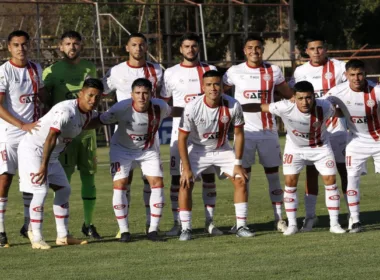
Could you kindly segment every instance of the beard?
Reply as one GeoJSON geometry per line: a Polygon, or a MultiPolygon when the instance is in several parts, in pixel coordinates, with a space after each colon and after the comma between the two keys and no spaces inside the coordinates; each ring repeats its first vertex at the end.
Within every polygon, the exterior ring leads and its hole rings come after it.
{"type": "Polygon", "coordinates": [[[182,55],[184,59],[185,59],[190,62],[194,62],[194,61],[198,60],[199,54],[199,52],[197,53],[192,57],[188,57],[184,55],[182,55]]]}
{"type": "MultiPolygon", "coordinates": [[[[76,60],[80,55],[80,51],[79,51],[77,52],[76,52],[74,56],[70,56],[65,52],[63,52],[64,58],[68,60],[76,60]]],[[[70,50],[68,53],[71,52],[70,50]]]]}

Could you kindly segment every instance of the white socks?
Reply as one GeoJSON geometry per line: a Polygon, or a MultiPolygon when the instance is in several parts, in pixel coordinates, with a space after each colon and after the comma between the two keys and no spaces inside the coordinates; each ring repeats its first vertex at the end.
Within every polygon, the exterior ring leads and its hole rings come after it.
{"type": "Polygon", "coordinates": [[[118,188],[114,187],[113,196],[113,205],[115,216],[116,216],[119,227],[121,233],[128,232],[129,232],[128,217],[128,201],[126,195],[127,190],[126,187],[118,188]]]}
{"type": "Polygon", "coordinates": [[[5,224],[4,222],[5,218],[5,214],[7,206],[8,198],[6,197],[0,197],[0,232],[5,232],[5,224]]]}
{"type": "Polygon", "coordinates": [[[208,221],[212,221],[214,216],[214,212],[216,201],[216,186],[214,182],[213,183],[209,183],[203,182],[202,187],[202,196],[204,204],[205,210],[205,220],[208,221]]]}
{"type": "Polygon", "coordinates": [[[274,173],[270,173],[266,174],[267,179],[269,184],[269,193],[270,199],[272,203],[272,207],[274,212],[274,217],[276,221],[281,220],[282,218],[283,193],[283,191],[281,187],[280,180],[278,172],[274,173]]]}
{"type": "Polygon", "coordinates": [[[156,231],[158,231],[158,228],[160,220],[161,219],[164,205],[164,186],[152,186],[151,188],[150,203],[150,210],[151,214],[149,232],[156,231]]]}
{"type": "Polygon", "coordinates": [[[353,223],[356,223],[360,221],[359,219],[360,207],[359,208],[360,200],[360,193],[359,188],[360,180],[360,176],[348,176],[347,179],[348,179],[347,192],[347,200],[349,208],[350,213],[353,223]]]}
{"type": "Polygon", "coordinates": [[[291,187],[285,186],[284,200],[284,204],[286,213],[288,220],[288,226],[295,226],[297,225],[297,221],[296,221],[298,205],[297,187],[291,187]]]}
{"type": "Polygon", "coordinates": [[[245,227],[247,224],[248,206],[248,203],[246,202],[242,202],[240,203],[236,203],[234,204],[235,208],[236,220],[236,228],[238,229],[241,227],[245,227]]]}
{"type": "Polygon", "coordinates": [[[57,232],[57,237],[59,238],[63,238],[67,236],[68,234],[68,229],[69,207],[69,199],[71,191],[71,189],[67,187],[65,187],[55,191],[54,203],[53,204],[53,209],[55,217],[57,232]]]}

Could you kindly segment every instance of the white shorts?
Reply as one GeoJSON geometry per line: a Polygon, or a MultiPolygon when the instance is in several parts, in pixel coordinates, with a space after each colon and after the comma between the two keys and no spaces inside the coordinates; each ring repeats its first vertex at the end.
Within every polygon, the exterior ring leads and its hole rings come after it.
{"type": "Polygon", "coordinates": [[[327,175],[336,175],[336,165],[333,152],[330,147],[308,148],[302,148],[298,151],[294,150],[294,148],[290,149],[285,145],[284,153],[283,158],[283,174],[286,175],[299,174],[302,170],[305,165],[313,164],[322,176],[327,175]]]}
{"type": "Polygon", "coordinates": [[[267,168],[280,166],[282,161],[281,156],[281,152],[280,145],[278,139],[246,139],[245,140],[243,158],[243,167],[246,168],[251,167],[255,162],[256,150],[259,156],[259,161],[262,166],[267,168]]]}
{"type": "Polygon", "coordinates": [[[142,151],[132,151],[124,148],[117,145],[111,145],[110,152],[109,151],[110,159],[110,170],[113,180],[114,181],[126,178],[130,175],[129,174],[130,170],[134,168],[137,163],[141,168],[142,172],[144,176],[163,177],[162,163],[160,158],[160,154],[158,150],[153,147],[151,149],[142,151]]]}
{"type": "Polygon", "coordinates": [[[14,175],[15,174],[18,167],[17,152],[18,147],[19,143],[0,143],[0,175],[6,173],[14,175]]]}
{"type": "Polygon", "coordinates": [[[359,176],[366,173],[366,162],[368,158],[373,157],[375,166],[375,172],[380,174],[380,143],[376,144],[376,143],[371,147],[366,147],[355,142],[351,142],[347,144],[346,151],[346,167],[348,176],[359,176]]]}
{"type": "Polygon", "coordinates": [[[338,163],[344,163],[345,161],[345,151],[347,143],[347,134],[346,134],[343,133],[338,135],[330,137],[330,144],[334,154],[335,160],[338,163]]]}
{"type": "MultiPolygon", "coordinates": [[[[180,168],[181,161],[178,146],[178,130],[180,119],[181,118],[173,118],[172,127],[171,139],[170,146],[170,175],[173,176],[179,176],[181,175],[180,168]]],[[[215,171],[212,167],[201,173],[206,174],[213,174],[216,172],[215,171]]]]}
{"type": "Polygon", "coordinates": [[[196,149],[191,149],[189,152],[189,159],[191,167],[194,177],[198,177],[201,174],[206,170],[211,168],[222,178],[223,172],[230,176],[234,175],[233,174],[234,166],[235,154],[233,150],[222,150],[211,152],[200,151],[196,151],[196,149]]]}
{"type": "Polygon", "coordinates": [[[33,178],[34,174],[39,171],[42,159],[42,151],[35,147],[29,147],[21,142],[18,151],[18,155],[21,160],[19,162],[20,191],[30,193],[47,193],[49,188],[49,184],[53,184],[57,186],[66,187],[70,188],[69,182],[62,166],[58,160],[48,164],[48,171],[47,180],[44,184],[40,185],[34,183],[33,178]]]}

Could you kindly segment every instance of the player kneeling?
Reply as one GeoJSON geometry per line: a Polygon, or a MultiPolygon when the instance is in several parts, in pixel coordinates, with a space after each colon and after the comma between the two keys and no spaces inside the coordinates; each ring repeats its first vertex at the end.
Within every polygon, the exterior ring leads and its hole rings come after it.
{"type": "Polygon", "coordinates": [[[66,245],[87,244],[87,241],[83,241],[76,239],[69,235],[68,227],[69,209],[69,199],[71,188],[64,171],[58,159],[59,155],[72,140],[74,138],[81,133],[83,129],[97,113],[93,110],[97,107],[103,88],[102,82],[97,79],[87,79],[84,83],[79,95],[78,99],[65,101],[59,103],[52,108],[39,122],[40,127],[38,131],[25,135],[20,143],[18,151],[20,183],[20,191],[24,192],[33,193],[33,198],[30,205],[30,221],[32,230],[28,234],[32,244],[32,249],[50,249],[51,247],[44,240],[42,233],[42,226],[44,210],[44,203],[48,192],[49,186],[55,192],[53,209],[55,217],[57,232],[56,244],[60,246],[66,245]]]}
{"type": "Polygon", "coordinates": [[[314,90],[312,84],[306,81],[295,83],[294,90],[295,103],[286,100],[270,104],[265,104],[261,105],[262,112],[268,112],[276,115],[282,118],[288,133],[287,133],[283,159],[283,172],[285,176],[285,189],[284,200],[285,208],[288,219],[288,228],[283,235],[291,235],[298,232],[297,222],[296,222],[298,202],[297,191],[297,185],[300,172],[307,163],[312,163],[322,176],[325,186],[326,204],[330,218],[330,232],[340,234],[346,232],[341,227],[338,221],[340,202],[340,195],[336,183],[336,166],[333,152],[331,148],[326,126],[326,122],[336,113],[331,103],[320,99],[315,99],[314,90]]]}
{"type": "MultiPolygon", "coordinates": [[[[132,84],[132,88],[131,99],[127,99],[120,101],[114,105],[106,112],[101,115],[98,121],[104,124],[109,124],[118,123],[118,128],[112,137],[110,151],[111,173],[113,180],[113,207],[121,233],[120,242],[127,242],[131,241],[128,222],[128,200],[126,196],[130,170],[137,164],[141,167],[143,174],[150,184],[151,192],[150,200],[151,218],[147,236],[151,241],[160,241],[161,239],[158,234],[158,227],[162,215],[164,204],[164,187],[162,166],[160,156],[159,146],[155,142],[157,138],[155,136],[161,124],[163,119],[170,115],[171,110],[164,100],[156,99],[152,99],[152,84],[148,79],[142,78],[138,78],[132,84]]],[[[95,120],[91,125],[95,124],[95,120]]]]}
{"type": "Polygon", "coordinates": [[[192,227],[191,222],[192,200],[192,191],[194,183],[194,178],[199,176],[203,171],[212,166],[230,178],[235,188],[234,197],[237,225],[237,231],[236,235],[239,237],[251,237],[255,235],[249,229],[246,224],[248,209],[248,197],[245,183],[247,176],[246,172],[242,167],[242,161],[244,142],[244,119],[242,109],[239,103],[233,98],[222,93],[222,76],[218,71],[212,70],[204,73],[203,77],[202,88],[205,94],[197,97],[186,105],[180,122],[178,143],[179,151],[182,163],[182,172],[180,182],[179,200],[180,216],[182,231],[179,240],[184,241],[190,240],[192,227]],[[235,154],[228,142],[227,135],[230,124],[234,125],[235,141],[235,154]],[[189,153],[187,146],[190,145],[189,153]]]}

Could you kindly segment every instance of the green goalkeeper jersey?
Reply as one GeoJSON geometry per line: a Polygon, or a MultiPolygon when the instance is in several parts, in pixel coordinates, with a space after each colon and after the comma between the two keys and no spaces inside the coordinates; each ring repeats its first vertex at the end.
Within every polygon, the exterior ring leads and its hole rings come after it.
{"type": "MultiPolygon", "coordinates": [[[[47,68],[43,72],[43,79],[46,91],[51,95],[52,104],[53,106],[58,103],[67,100],[72,99],[76,99],[79,92],[82,88],[84,82],[86,78],[97,78],[96,67],[92,62],[85,60],[80,60],[79,64],[72,65],[63,60],[55,63],[47,68]]],[[[83,131],[79,137],[86,135],[92,131],[83,131]]]]}

